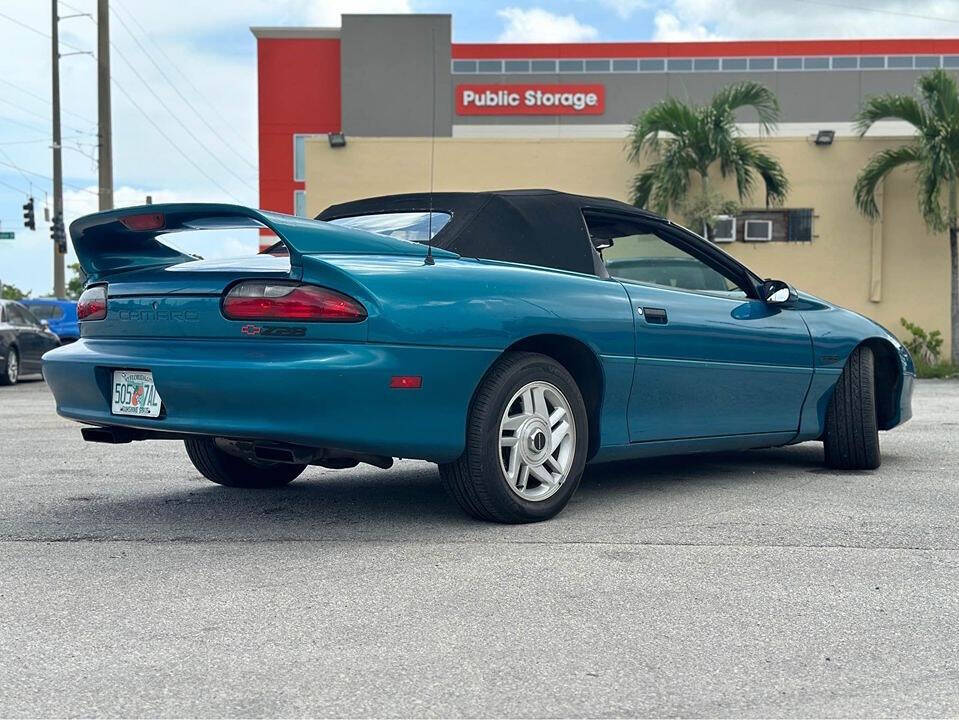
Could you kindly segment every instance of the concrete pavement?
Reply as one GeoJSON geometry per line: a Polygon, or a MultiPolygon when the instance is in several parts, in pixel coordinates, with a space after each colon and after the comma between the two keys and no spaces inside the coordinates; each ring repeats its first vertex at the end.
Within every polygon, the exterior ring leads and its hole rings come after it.
{"type": "Polygon", "coordinates": [[[341,472],[312,468],[284,491],[237,491],[211,485],[193,469],[178,441],[109,446],[82,443],[77,426],[56,417],[51,396],[41,381],[0,391],[0,716],[301,716],[676,716],[949,716],[959,712],[959,382],[920,382],[914,421],[883,436],[884,464],[875,472],[840,474],[823,468],[821,444],[591,468],[568,509],[552,522],[516,527],[479,524],[465,517],[445,495],[433,465],[403,461],[388,471],[365,467],[341,472]]]}

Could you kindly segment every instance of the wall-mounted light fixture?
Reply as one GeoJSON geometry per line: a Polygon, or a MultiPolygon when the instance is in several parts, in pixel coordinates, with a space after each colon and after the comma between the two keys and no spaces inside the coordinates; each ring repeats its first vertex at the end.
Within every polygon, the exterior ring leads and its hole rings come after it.
{"type": "Polygon", "coordinates": [[[331,148],[336,148],[345,147],[347,143],[344,133],[340,132],[332,132],[328,134],[328,138],[329,144],[331,148]]]}
{"type": "Polygon", "coordinates": [[[835,130],[819,130],[816,135],[813,143],[818,146],[829,146],[833,143],[835,135],[835,130]]]}

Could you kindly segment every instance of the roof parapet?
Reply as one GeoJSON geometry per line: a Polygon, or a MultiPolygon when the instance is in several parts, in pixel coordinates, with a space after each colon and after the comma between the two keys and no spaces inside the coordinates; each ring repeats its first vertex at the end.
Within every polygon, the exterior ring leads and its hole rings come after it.
{"type": "Polygon", "coordinates": [[[336,39],[340,37],[341,27],[311,27],[289,26],[252,26],[249,31],[258,39],[336,39]]]}

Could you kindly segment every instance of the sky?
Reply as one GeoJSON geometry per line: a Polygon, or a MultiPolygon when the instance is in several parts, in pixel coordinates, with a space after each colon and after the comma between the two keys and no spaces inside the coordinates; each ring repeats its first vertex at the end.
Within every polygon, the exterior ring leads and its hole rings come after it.
{"type": "MultiPolygon", "coordinates": [[[[454,42],[565,42],[727,39],[959,37],[959,0],[567,0],[528,2],[521,0],[169,0],[111,0],[115,205],[140,205],[148,194],[156,201],[223,201],[257,205],[256,70],[255,41],[248,28],[254,25],[339,26],[341,13],[452,13],[454,42]]],[[[0,280],[41,295],[52,291],[52,244],[42,208],[52,206],[50,137],[51,3],[46,0],[0,0],[0,227],[16,231],[16,240],[0,240],[0,280]],[[23,228],[21,207],[31,193],[37,204],[37,231],[23,228]]],[[[60,0],[61,69],[65,222],[97,210],[96,127],[96,61],[87,51],[94,49],[96,0],[60,0]]],[[[255,234],[190,244],[189,249],[210,258],[256,252],[255,234]]]]}

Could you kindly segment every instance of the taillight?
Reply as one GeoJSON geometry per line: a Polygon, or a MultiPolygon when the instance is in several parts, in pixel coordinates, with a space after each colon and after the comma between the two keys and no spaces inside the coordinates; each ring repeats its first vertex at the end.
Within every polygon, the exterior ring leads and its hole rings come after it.
{"type": "Polygon", "coordinates": [[[243,281],[233,286],[224,297],[222,307],[224,317],[236,320],[260,320],[342,322],[360,322],[368,316],[365,309],[356,299],[327,288],[290,282],[262,281],[243,281]]]}
{"type": "Polygon", "coordinates": [[[107,314],[107,295],[105,286],[101,285],[87,288],[81,295],[77,304],[77,318],[81,321],[101,320],[105,318],[107,314]]]}

